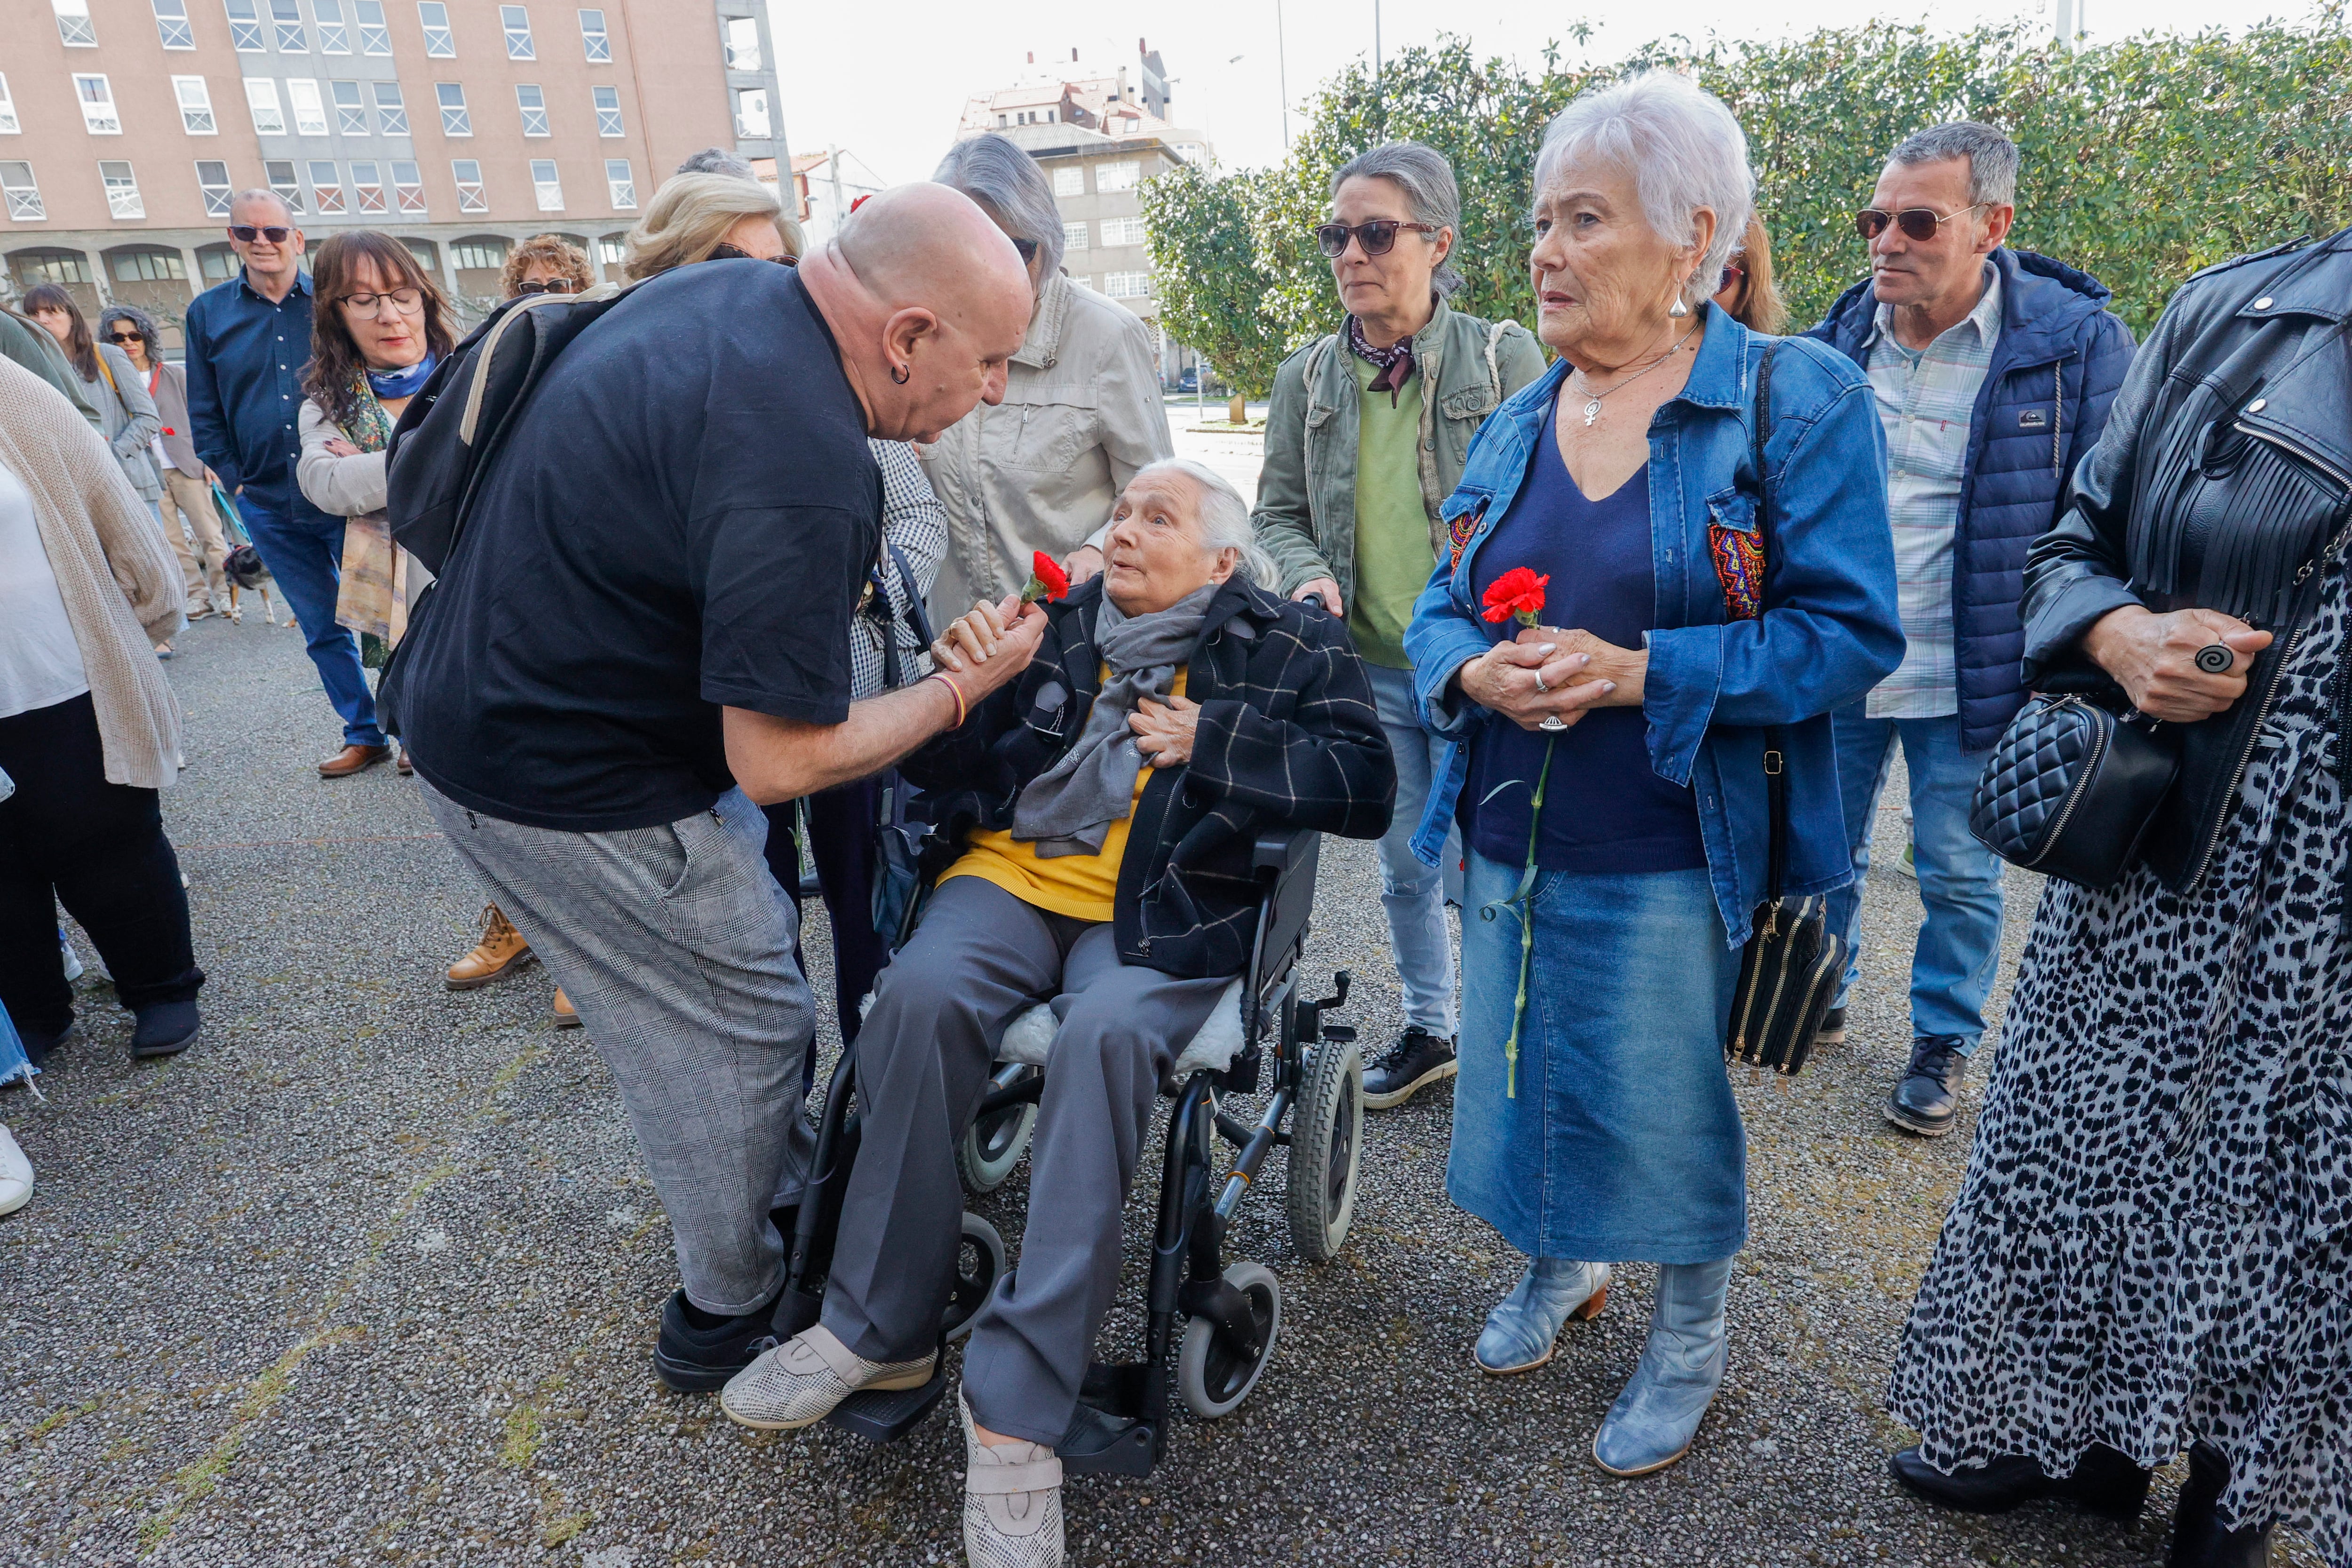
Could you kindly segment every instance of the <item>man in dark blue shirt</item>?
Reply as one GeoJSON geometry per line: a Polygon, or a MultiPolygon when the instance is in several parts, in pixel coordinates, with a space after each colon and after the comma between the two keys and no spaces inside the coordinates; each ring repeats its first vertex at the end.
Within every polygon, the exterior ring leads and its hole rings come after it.
{"type": "Polygon", "coordinates": [[[312,296],[299,262],[305,240],[281,197],[265,190],[241,192],[232,203],[229,239],[244,265],[236,275],[200,295],[189,306],[184,320],[188,404],[195,449],[237,499],[239,517],[306,635],[310,656],[343,724],[343,749],[318,764],[322,777],[348,776],[389,756],[352,634],[335,620],[345,520],[322,513],[302,496],[296,482],[302,376],[310,358],[312,296]]]}

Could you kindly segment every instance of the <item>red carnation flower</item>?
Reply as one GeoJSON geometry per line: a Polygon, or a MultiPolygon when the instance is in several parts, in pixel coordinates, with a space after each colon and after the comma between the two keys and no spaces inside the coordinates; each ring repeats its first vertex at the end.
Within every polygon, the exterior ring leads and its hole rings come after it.
{"type": "Polygon", "coordinates": [[[1495,624],[1514,617],[1523,626],[1531,628],[1538,625],[1538,614],[1544,605],[1549,576],[1537,574],[1531,568],[1521,566],[1506,572],[1492,584],[1483,597],[1484,619],[1495,624]]]}
{"type": "Polygon", "coordinates": [[[1067,595],[1070,585],[1067,575],[1059,564],[1041,551],[1033,554],[1033,575],[1022,595],[1022,603],[1025,605],[1042,598],[1060,600],[1067,595]]]}

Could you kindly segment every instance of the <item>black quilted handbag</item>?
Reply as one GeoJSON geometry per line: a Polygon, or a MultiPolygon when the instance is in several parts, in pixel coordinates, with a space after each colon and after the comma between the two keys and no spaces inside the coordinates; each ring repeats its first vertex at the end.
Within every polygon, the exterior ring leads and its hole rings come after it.
{"type": "Polygon", "coordinates": [[[2179,735],[2135,711],[2120,716],[2083,695],[2035,696],[2019,714],[1999,742],[1973,798],[1969,825],[1975,837],[2010,863],[2095,889],[2112,886],[2133,865],[2151,820],[2179,771],[2179,735]]]}

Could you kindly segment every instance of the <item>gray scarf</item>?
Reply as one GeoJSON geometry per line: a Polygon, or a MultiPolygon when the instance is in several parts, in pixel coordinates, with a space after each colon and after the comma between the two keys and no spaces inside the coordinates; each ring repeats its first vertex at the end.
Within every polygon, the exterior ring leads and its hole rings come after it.
{"type": "Polygon", "coordinates": [[[1100,854],[1110,823],[1129,816],[1139,772],[1148,764],[1135,744],[1128,721],[1140,698],[1167,701],[1177,667],[1187,659],[1220,584],[1211,583],[1161,611],[1129,618],[1104,593],[1095,632],[1095,647],[1110,671],[1077,740],[1058,763],[1027,784],[1015,803],[1013,837],[1034,842],[1038,858],[1100,854]]]}

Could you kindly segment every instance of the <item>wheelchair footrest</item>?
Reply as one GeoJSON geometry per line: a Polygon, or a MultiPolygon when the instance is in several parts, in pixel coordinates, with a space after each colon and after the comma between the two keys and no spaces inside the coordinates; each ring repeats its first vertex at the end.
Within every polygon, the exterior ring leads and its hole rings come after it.
{"type": "Polygon", "coordinates": [[[919,1387],[898,1391],[865,1391],[849,1395],[824,1417],[826,1423],[880,1445],[896,1441],[925,1418],[943,1400],[949,1379],[942,1356],[930,1379],[919,1387]]]}
{"type": "Polygon", "coordinates": [[[1110,1473],[1140,1477],[1150,1475],[1157,1459],[1160,1435],[1152,1425],[1132,1415],[1118,1415],[1081,1402],[1055,1452],[1066,1473],[1083,1474],[1110,1473]]]}

